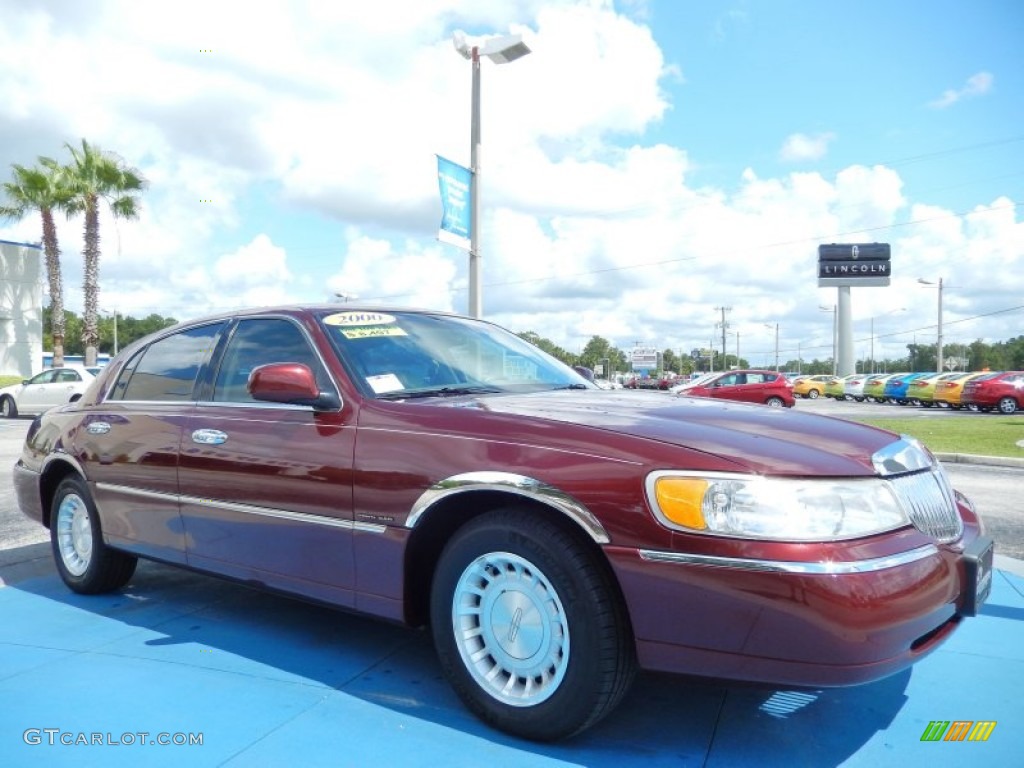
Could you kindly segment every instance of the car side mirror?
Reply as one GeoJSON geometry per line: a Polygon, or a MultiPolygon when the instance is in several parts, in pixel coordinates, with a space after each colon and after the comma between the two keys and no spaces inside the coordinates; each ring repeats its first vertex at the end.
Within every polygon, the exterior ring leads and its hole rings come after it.
{"type": "Polygon", "coordinates": [[[247,384],[247,389],[253,398],[260,401],[310,406],[317,410],[337,410],[340,406],[340,398],[334,392],[321,392],[311,369],[307,365],[296,363],[273,363],[256,367],[250,374],[247,384]]]}

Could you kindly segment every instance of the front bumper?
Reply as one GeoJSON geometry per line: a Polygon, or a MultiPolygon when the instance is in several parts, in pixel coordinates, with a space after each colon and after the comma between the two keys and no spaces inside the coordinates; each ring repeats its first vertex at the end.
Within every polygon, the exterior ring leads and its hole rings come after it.
{"type": "Polygon", "coordinates": [[[991,588],[992,542],[971,525],[954,548],[919,540],[905,550],[845,561],[773,561],[701,557],[615,548],[606,548],[629,606],[641,666],[648,670],[796,686],[841,686],[869,682],[899,672],[922,658],[944,641],[966,616],[975,614],[991,588]]]}

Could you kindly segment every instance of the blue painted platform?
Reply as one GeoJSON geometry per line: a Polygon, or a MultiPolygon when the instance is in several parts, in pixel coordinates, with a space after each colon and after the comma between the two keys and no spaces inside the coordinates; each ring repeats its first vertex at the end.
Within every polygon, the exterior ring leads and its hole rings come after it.
{"type": "Polygon", "coordinates": [[[651,675],[641,676],[620,708],[592,731],[560,745],[540,745],[511,738],[487,728],[466,712],[442,678],[427,634],[251,591],[244,587],[145,562],[123,593],[89,598],[72,594],[55,575],[34,577],[0,589],[0,766],[353,766],[508,767],[557,766],[787,766],[1024,766],[1024,577],[998,569],[992,594],[981,616],[966,622],[949,642],[911,670],[875,684],[840,690],[785,691],[651,675]],[[924,742],[920,739],[931,721],[996,721],[987,742],[924,742]]]}

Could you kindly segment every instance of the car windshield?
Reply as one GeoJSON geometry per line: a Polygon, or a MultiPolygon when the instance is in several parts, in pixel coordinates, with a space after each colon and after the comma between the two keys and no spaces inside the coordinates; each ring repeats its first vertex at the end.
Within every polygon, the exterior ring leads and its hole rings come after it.
{"type": "Polygon", "coordinates": [[[561,389],[592,389],[597,388],[568,366],[511,333],[489,323],[452,316],[413,312],[336,311],[322,313],[321,322],[341,360],[355,380],[378,398],[391,399],[488,393],[516,393],[561,389]]]}

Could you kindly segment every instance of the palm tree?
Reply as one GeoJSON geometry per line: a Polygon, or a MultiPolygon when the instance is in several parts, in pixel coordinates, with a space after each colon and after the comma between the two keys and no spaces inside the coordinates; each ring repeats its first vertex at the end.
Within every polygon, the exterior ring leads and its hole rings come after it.
{"type": "Polygon", "coordinates": [[[64,183],[64,176],[59,165],[51,158],[39,157],[40,167],[29,168],[12,163],[13,180],[2,184],[2,189],[7,199],[7,204],[0,206],[0,217],[20,219],[31,212],[38,211],[42,217],[44,254],[51,304],[51,329],[53,340],[53,367],[64,366],[64,341],[66,329],[59,245],[53,214],[55,210],[66,210],[71,196],[64,183]]]}
{"type": "Polygon", "coordinates": [[[106,152],[82,139],[80,149],[69,144],[65,145],[72,155],[72,163],[65,168],[72,197],[68,208],[71,213],[84,213],[84,280],[83,343],[85,347],[85,365],[95,365],[99,339],[98,312],[100,239],[99,226],[99,207],[101,199],[106,201],[115,218],[137,219],[140,203],[136,194],[146,188],[146,182],[138,170],[125,164],[122,158],[112,153],[106,152]]]}

